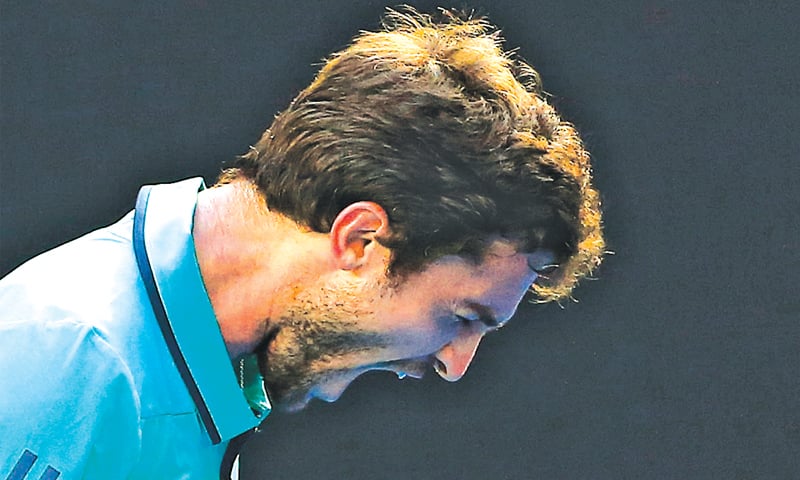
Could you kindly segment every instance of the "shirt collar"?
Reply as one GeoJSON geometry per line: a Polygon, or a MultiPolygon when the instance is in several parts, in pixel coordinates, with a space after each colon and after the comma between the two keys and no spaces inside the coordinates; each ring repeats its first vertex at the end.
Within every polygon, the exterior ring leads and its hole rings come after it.
{"type": "Polygon", "coordinates": [[[171,333],[188,368],[191,378],[200,397],[192,396],[199,410],[203,410],[202,401],[211,419],[204,419],[205,426],[213,443],[228,440],[259,425],[271,410],[255,356],[245,357],[234,370],[202,278],[195,253],[192,230],[198,191],[205,189],[203,179],[198,177],[173,184],[151,186],[146,206],[144,240],[153,274],[171,329],[171,333]]]}

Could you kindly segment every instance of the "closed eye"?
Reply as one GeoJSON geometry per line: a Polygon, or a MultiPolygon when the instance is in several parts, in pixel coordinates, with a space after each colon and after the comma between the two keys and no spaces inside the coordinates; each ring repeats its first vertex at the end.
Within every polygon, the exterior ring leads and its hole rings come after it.
{"type": "Polygon", "coordinates": [[[502,324],[497,321],[495,317],[487,313],[482,315],[480,312],[476,312],[477,314],[476,318],[472,319],[461,315],[455,314],[455,316],[461,323],[468,324],[472,324],[475,322],[479,322],[488,328],[493,329],[501,328],[502,324]]]}

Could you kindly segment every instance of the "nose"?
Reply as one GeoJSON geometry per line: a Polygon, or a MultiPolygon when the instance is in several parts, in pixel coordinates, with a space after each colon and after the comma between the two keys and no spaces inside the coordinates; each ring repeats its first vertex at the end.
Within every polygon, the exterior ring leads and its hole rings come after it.
{"type": "Polygon", "coordinates": [[[443,347],[435,354],[436,362],[435,369],[441,378],[451,382],[458,381],[466,372],[474,356],[480,342],[484,333],[474,333],[465,333],[455,338],[454,340],[443,347]]]}

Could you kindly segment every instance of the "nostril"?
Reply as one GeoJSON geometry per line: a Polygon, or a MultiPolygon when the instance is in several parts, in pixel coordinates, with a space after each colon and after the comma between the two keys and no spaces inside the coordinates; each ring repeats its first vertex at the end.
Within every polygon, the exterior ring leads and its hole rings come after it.
{"type": "Polygon", "coordinates": [[[447,368],[446,364],[437,358],[434,362],[433,367],[437,374],[441,376],[446,376],[447,374],[447,368]]]}

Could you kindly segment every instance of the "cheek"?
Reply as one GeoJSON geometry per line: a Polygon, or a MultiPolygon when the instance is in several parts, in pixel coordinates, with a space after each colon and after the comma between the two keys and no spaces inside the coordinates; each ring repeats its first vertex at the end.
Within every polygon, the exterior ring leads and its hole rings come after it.
{"type": "Polygon", "coordinates": [[[449,343],[457,336],[460,326],[460,322],[453,318],[451,308],[431,308],[423,309],[415,308],[409,304],[399,306],[390,313],[389,320],[383,325],[388,329],[389,335],[393,340],[393,357],[400,358],[409,358],[425,356],[435,353],[445,345],[449,343]]]}

